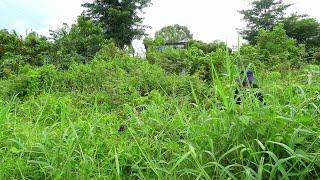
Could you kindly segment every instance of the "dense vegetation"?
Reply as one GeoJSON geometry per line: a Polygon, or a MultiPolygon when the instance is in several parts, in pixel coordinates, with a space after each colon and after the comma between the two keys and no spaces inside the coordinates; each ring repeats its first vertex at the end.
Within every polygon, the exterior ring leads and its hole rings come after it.
{"type": "MultiPolygon", "coordinates": [[[[290,32],[286,30],[288,25],[296,27],[297,32],[303,29],[305,20],[284,19],[269,29],[263,28],[258,31],[254,43],[242,45],[234,52],[221,41],[207,43],[192,39],[192,34],[186,27],[178,25],[168,26],[159,31],[154,38],[146,38],[144,42],[147,48],[146,58],[133,57],[128,48],[135,34],[122,41],[116,33],[106,33],[105,28],[109,26],[90,16],[84,15],[78,17],[77,23],[71,26],[65,25],[61,28],[51,32],[50,40],[33,32],[22,38],[14,32],[0,30],[0,179],[316,179],[320,177],[320,143],[319,139],[320,99],[320,54],[318,42],[306,37],[294,38],[294,31],[290,32]],[[265,99],[265,105],[254,98],[254,89],[248,90],[242,104],[238,106],[234,100],[234,90],[240,86],[236,81],[241,70],[253,69],[257,80],[265,99]],[[187,47],[181,49],[168,44],[187,40],[187,47]]],[[[136,8],[128,0],[115,7],[125,7],[126,12],[136,8]]],[[[92,11],[98,9],[100,1],[93,1],[97,4],[86,4],[92,11]]],[[[144,0],[140,8],[145,7],[150,1],[144,0]]],[[[320,31],[318,25],[312,36],[320,31]]]]}

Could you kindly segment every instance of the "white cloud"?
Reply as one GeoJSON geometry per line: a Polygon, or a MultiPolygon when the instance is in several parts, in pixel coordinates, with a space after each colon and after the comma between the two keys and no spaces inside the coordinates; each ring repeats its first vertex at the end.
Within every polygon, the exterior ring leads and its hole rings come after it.
{"type": "Polygon", "coordinates": [[[164,26],[174,24],[179,24],[187,26],[193,32],[195,39],[200,39],[206,41],[212,41],[218,39],[225,41],[232,41],[233,39],[237,39],[237,35],[236,28],[241,27],[243,23],[240,21],[241,17],[237,12],[237,10],[240,10],[245,7],[244,3],[240,1],[228,0],[221,1],[205,0],[192,1],[178,0],[173,1],[169,0],[161,0],[163,1],[154,2],[153,6],[147,10],[146,19],[145,23],[152,26],[154,29],[147,31],[151,34],[154,34],[158,30],[164,26]]]}
{"type": "Polygon", "coordinates": [[[0,7],[5,7],[5,5],[1,0],[0,3],[0,7]]]}
{"type": "MultiPolygon", "coordinates": [[[[39,33],[43,35],[49,35],[49,29],[56,29],[62,26],[63,23],[71,24],[75,22],[78,15],[82,13],[83,9],[80,5],[84,3],[89,1],[87,0],[31,0],[0,0],[0,6],[3,10],[2,18],[6,18],[3,15],[6,15],[7,24],[0,23],[3,29],[4,28],[14,29],[21,34],[24,35],[26,29],[32,29],[39,33]],[[15,23],[9,23],[13,21],[15,23]]],[[[1,18],[0,16],[0,22],[1,18]]]]}
{"type": "Polygon", "coordinates": [[[12,25],[16,32],[23,36],[25,36],[27,29],[30,29],[31,31],[32,27],[27,24],[27,23],[22,20],[17,20],[12,24],[14,25],[12,25]]]}
{"type": "Polygon", "coordinates": [[[301,14],[306,14],[313,18],[320,20],[320,13],[319,9],[320,5],[320,1],[318,0],[285,0],[285,2],[289,3],[293,3],[294,5],[289,8],[289,13],[297,12],[301,14]]]}
{"type": "Polygon", "coordinates": [[[78,15],[82,15],[81,14],[84,9],[80,5],[89,1],[83,0],[72,0],[68,1],[64,0],[54,0],[56,1],[50,0],[43,0],[42,3],[48,13],[46,16],[46,23],[47,27],[43,28],[42,31],[45,35],[49,35],[49,29],[54,30],[62,26],[63,23],[71,24],[75,23],[78,15]]]}

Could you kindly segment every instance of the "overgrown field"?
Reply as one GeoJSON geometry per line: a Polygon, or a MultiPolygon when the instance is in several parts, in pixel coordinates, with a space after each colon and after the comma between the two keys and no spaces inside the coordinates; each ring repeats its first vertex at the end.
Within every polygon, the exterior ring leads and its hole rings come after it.
{"type": "Polygon", "coordinates": [[[276,70],[269,71],[265,69],[251,66],[255,71],[260,86],[266,100],[266,105],[262,104],[249,94],[242,105],[236,105],[234,98],[234,91],[237,86],[235,80],[240,72],[235,59],[226,55],[221,72],[212,67],[210,82],[205,82],[194,76],[168,74],[160,67],[147,61],[126,56],[109,58],[100,56],[87,65],[75,64],[63,72],[50,64],[37,68],[26,66],[17,74],[0,81],[1,92],[0,111],[0,179],[246,179],[316,179],[320,177],[320,134],[319,129],[320,109],[320,67],[315,65],[306,65],[299,68],[284,71],[276,70]]]}

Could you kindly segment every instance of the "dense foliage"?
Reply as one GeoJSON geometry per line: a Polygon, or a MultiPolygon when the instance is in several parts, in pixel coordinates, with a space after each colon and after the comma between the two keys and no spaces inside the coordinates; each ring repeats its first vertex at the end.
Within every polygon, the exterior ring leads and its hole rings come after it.
{"type": "Polygon", "coordinates": [[[19,72],[20,67],[29,64],[35,66],[40,66],[44,64],[48,60],[49,56],[49,52],[51,49],[52,45],[45,37],[37,35],[35,32],[32,32],[27,35],[25,39],[23,39],[14,32],[9,32],[5,30],[1,30],[0,33],[0,77],[6,77],[19,72]]]}
{"type": "Polygon", "coordinates": [[[70,28],[68,25],[65,25],[61,28],[55,31],[51,31],[51,36],[55,43],[54,51],[57,51],[53,56],[52,61],[57,65],[62,67],[67,67],[70,62],[70,57],[76,57],[73,61],[79,62],[86,63],[90,61],[106,42],[103,30],[100,24],[96,24],[88,18],[82,16],[78,16],[77,24],[73,24],[70,28]]]}
{"type": "Polygon", "coordinates": [[[123,48],[126,46],[131,46],[132,41],[135,39],[139,39],[145,34],[145,30],[146,26],[142,25],[143,19],[139,14],[146,7],[150,6],[152,0],[120,0],[122,1],[114,0],[105,0],[103,1],[99,0],[95,0],[91,3],[86,3],[82,5],[87,8],[84,14],[89,17],[101,23],[103,26],[105,38],[111,39],[115,42],[118,47],[123,48]]]}
{"type": "MultiPolygon", "coordinates": [[[[125,52],[121,47],[131,41],[106,37],[105,24],[99,23],[86,16],[79,16],[77,22],[71,26],[65,25],[61,28],[51,32],[51,37],[47,38],[31,32],[24,38],[15,33],[4,30],[0,30],[0,179],[209,179],[320,179],[320,159],[319,123],[320,115],[320,51],[314,41],[303,41],[314,32],[305,28],[314,25],[314,20],[287,19],[267,29],[261,29],[257,32],[255,44],[244,44],[235,51],[230,50],[224,42],[218,41],[207,43],[197,40],[191,40],[191,31],[181,36],[173,36],[177,32],[165,31],[166,37],[145,38],[144,42],[147,49],[146,58],[137,58],[125,52]],[[244,88],[239,82],[241,71],[253,70],[258,88],[244,88]],[[176,41],[185,41],[186,46],[176,46],[169,43],[171,36],[176,41]],[[235,89],[241,92],[242,104],[237,104],[235,100],[235,89]],[[295,32],[311,32],[302,38],[295,37],[295,32]],[[255,96],[257,92],[263,94],[265,102],[260,102],[255,96]],[[285,31],[291,25],[299,28],[285,31]]],[[[126,2],[150,2],[148,1],[122,1],[126,2]]],[[[94,1],[92,5],[103,1],[94,1]]],[[[119,4],[121,1],[110,2],[119,4]]]]}
{"type": "Polygon", "coordinates": [[[308,16],[303,16],[295,14],[293,14],[283,20],[284,28],[285,29],[288,36],[297,40],[297,42],[301,44],[305,44],[308,49],[313,48],[320,47],[320,24],[316,19],[307,17],[308,16]]]}
{"type": "Polygon", "coordinates": [[[262,29],[259,33],[258,38],[257,47],[262,60],[271,62],[275,60],[277,61],[272,63],[276,64],[280,62],[288,60],[292,62],[292,64],[297,65],[298,62],[302,60],[303,56],[303,54],[299,54],[300,52],[303,53],[304,51],[303,47],[298,47],[295,39],[290,38],[286,35],[286,31],[283,29],[283,25],[279,24],[281,25],[275,27],[272,31],[267,31],[262,29]]]}
{"type": "Polygon", "coordinates": [[[54,41],[49,41],[48,38],[39,35],[34,32],[30,32],[25,38],[20,37],[14,32],[9,32],[6,30],[0,30],[0,77],[7,77],[19,72],[24,65],[39,66],[47,64],[52,64],[56,66],[60,69],[67,69],[73,62],[82,63],[87,63],[91,61],[95,55],[104,45],[108,44],[109,41],[104,38],[103,30],[100,25],[95,23],[86,17],[79,16],[76,24],[73,24],[70,28],[66,23],[63,27],[51,32],[51,39],[54,41]]]}
{"type": "MultiPolygon", "coordinates": [[[[240,106],[233,101],[233,91],[237,86],[234,80],[238,72],[237,61],[244,60],[238,55],[228,55],[228,51],[219,50],[211,54],[204,54],[193,47],[186,53],[193,57],[204,58],[220,56],[214,60],[220,63],[211,63],[213,70],[220,68],[223,70],[213,74],[210,82],[204,83],[197,76],[168,74],[160,67],[143,60],[130,57],[112,44],[101,50],[90,64],[73,64],[66,71],[61,71],[51,64],[36,68],[25,65],[18,74],[1,81],[0,140],[0,160],[0,178],[35,178],[39,179],[52,178],[80,179],[95,178],[112,179],[119,178],[132,179],[149,178],[169,179],[173,177],[177,179],[193,179],[197,177],[208,179],[241,179],[248,178],[257,179],[300,178],[313,179],[317,177],[320,166],[318,157],[320,145],[318,140],[320,111],[319,83],[320,68],[316,66],[309,66],[291,71],[266,71],[256,67],[257,76],[268,103],[265,106],[250,98],[240,106]]],[[[176,49],[168,49],[167,53],[182,53],[176,49]]]]}
{"type": "Polygon", "coordinates": [[[193,39],[193,36],[189,29],[185,26],[180,26],[182,25],[174,24],[176,25],[168,26],[164,27],[155,33],[155,39],[163,39],[164,42],[168,44],[171,44],[184,42],[188,42],[188,41],[193,39]]]}
{"type": "Polygon", "coordinates": [[[251,44],[255,44],[257,41],[256,37],[257,37],[259,30],[262,29],[270,30],[276,26],[281,20],[283,20],[285,12],[286,9],[292,5],[288,4],[284,4],[282,0],[255,0],[251,3],[252,7],[253,8],[249,9],[240,11],[240,12],[243,16],[243,21],[244,19],[247,23],[246,28],[241,31],[242,36],[243,35],[244,39],[248,40],[251,44]]]}

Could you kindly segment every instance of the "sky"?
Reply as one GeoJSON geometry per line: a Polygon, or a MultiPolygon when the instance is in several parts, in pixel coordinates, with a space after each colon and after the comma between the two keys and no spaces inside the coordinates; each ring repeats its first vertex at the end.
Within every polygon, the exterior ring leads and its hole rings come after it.
{"type": "MultiPolygon", "coordinates": [[[[242,16],[237,11],[248,8],[250,0],[152,0],[153,5],[145,10],[144,18],[145,16],[144,24],[152,27],[146,31],[152,38],[156,31],[167,25],[180,24],[188,27],[193,34],[194,38],[207,42],[211,42],[215,40],[220,40],[225,42],[230,46],[236,45],[238,41],[238,33],[237,29],[244,27],[245,23],[241,20],[242,16]]],[[[59,28],[64,22],[70,24],[74,23],[77,17],[83,11],[82,4],[93,0],[0,0],[0,29],[4,28],[11,30],[15,30],[24,37],[26,30],[33,30],[43,35],[49,35],[49,29],[53,30],[59,28]]],[[[301,14],[307,14],[314,18],[320,19],[320,0],[284,0],[285,3],[295,3],[288,11],[288,13],[297,12],[301,14]]],[[[135,41],[134,45],[137,50],[141,51],[143,47],[141,41],[135,41]]]]}

